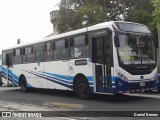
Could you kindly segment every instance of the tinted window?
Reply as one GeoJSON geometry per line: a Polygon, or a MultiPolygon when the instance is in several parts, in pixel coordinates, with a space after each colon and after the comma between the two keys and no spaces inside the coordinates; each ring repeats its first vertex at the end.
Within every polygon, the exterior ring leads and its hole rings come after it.
{"type": "Polygon", "coordinates": [[[13,63],[16,64],[21,64],[22,62],[21,49],[19,48],[17,49],[15,49],[14,52],[13,63]]]}
{"type": "Polygon", "coordinates": [[[53,52],[52,47],[52,43],[50,42],[48,43],[46,43],[45,47],[46,45],[45,49],[46,47],[45,54],[45,61],[47,61],[52,60],[53,52]]]}
{"type": "Polygon", "coordinates": [[[15,56],[17,56],[21,55],[21,49],[16,49],[15,52],[15,56]]]}
{"type": "Polygon", "coordinates": [[[51,49],[51,43],[46,43],[46,51],[50,51],[51,49]]]}
{"type": "Polygon", "coordinates": [[[32,47],[29,47],[27,52],[29,53],[27,53],[28,55],[33,53],[32,47]]]}
{"type": "Polygon", "coordinates": [[[35,49],[35,62],[42,62],[44,60],[43,47],[44,46],[37,46],[35,49]]]}
{"type": "Polygon", "coordinates": [[[57,40],[59,41],[55,41],[54,44],[54,57],[55,59],[59,59],[62,58],[63,59],[68,57],[68,41],[66,40],[57,40]]]}
{"type": "Polygon", "coordinates": [[[26,47],[28,48],[24,48],[24,54],[27,55],[28,55],[33,53],[33,48],[31,47],[26,47]]]}
{"type": "Polygon", "coordinates": [[[80,35],[82,36],[78,36],[71,38],[70,43],[71,48],[70,46],[71,53],[70,51],[70,57],[75,58],[84,57],[88,56],[89,52],[88,40],[85,35],[80,35]]]}
{"type": "Polygon", "coordinates": [[[2,64],[5,65],[6,65],[6,53],[4,52],[2,52],[2,64]]]}
{"type": "Polygon", "coordinates": [[[26,63],[24,62],[31,63],[33,62],[33,47],[27,47],[23,49],[23,62],[26,63]]]}

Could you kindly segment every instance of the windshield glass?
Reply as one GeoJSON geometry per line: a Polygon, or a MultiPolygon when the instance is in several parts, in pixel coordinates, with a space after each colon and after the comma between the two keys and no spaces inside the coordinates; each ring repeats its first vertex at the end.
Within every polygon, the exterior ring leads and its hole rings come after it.
{"type": "Polygon", "coordinates": [[[155,61],[155,51],[152,37],[151,37],[147,35],[144,36],[127,34],[128,35],[118,35],[119,39],[119,44],[120,44],[118,48],[118,52],[121,63],[126,64],[124,65],[135,64],[153,64],[157,63],[155,61]]]}

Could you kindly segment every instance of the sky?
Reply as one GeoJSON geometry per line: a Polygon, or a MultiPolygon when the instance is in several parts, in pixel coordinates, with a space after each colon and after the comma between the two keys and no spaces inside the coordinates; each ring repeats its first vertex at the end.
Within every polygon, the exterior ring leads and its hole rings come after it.
{"type": "Polygon", "coordinates": [[[3,49],[13,46],[16,46],[17,42],[17,39],[21,39],[22,44],[23,43],[26,43],[43,39],[45,37],[53,32],[53,27],[50,21],[50,15],[49,13],[53,10],[57,10],[58,8],[57,4],[61,1],[59,0],[0,0],[0,54],[3,49]]]}

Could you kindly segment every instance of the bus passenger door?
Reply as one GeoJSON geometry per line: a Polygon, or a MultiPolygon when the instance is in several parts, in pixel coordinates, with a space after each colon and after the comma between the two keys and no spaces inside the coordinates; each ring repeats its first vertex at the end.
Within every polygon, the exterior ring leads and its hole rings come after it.
{"type": "Polygon", "coordinates": [[[95,80],[94,84],[95,82],[95,91],[98,92],[107,92],[107,88],[111,88],[111,66],[112,64],[111,59],[112,54],[111,47],[112,49],[111,44],[111,40],[109,36],[105,36],[107,37],[101,37],[93,38],[92,41],[92,59],[94,64],[95,62],[95,68],[94,72],[95,70],[94,76],[95,80]]]}
{"type": "Polygon", "coordinates": [[[12,57],[12,53],[8,53],[10,54],[6,54],[6,80],[7,80],[5,84],[8,86],[10,83],[11,85],[12,77],[11,74],[12,76],[11,72],[11,68],[13,64],[12,61],[13,63],[12,57]]]}
{"type": "Polygon", "coordinates": [[[43,71],[43,67],[44,55],[43,51],[44,53],[44,49],[43,45],[38,45],[40,46],[36,46],[35,49],[35,60],[34,73],[35,77],[34,81],[36,81],[34,83],[36,88],[46,88],[47,86],[47,82],[48,81],[44,80],[43,76],[44,78],[43,71]]]}

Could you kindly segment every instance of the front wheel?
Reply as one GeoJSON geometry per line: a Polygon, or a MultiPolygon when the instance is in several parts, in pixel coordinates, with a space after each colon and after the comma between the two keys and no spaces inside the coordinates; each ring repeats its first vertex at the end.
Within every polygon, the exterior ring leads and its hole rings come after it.
{"type": "Polygon", "coordinates": [[[90,97],[90,93],[88,81],[84,78],[79,78],[76,83],[76,92],[77,96],[83,99],[89,99],[90,97]]]}
{"type": "Polygon", "coordinates": [[[25,77],[22,77],[20,81],[20,83],[21,91],[26,92],[28,91],[26,79],[25,77]]]}

